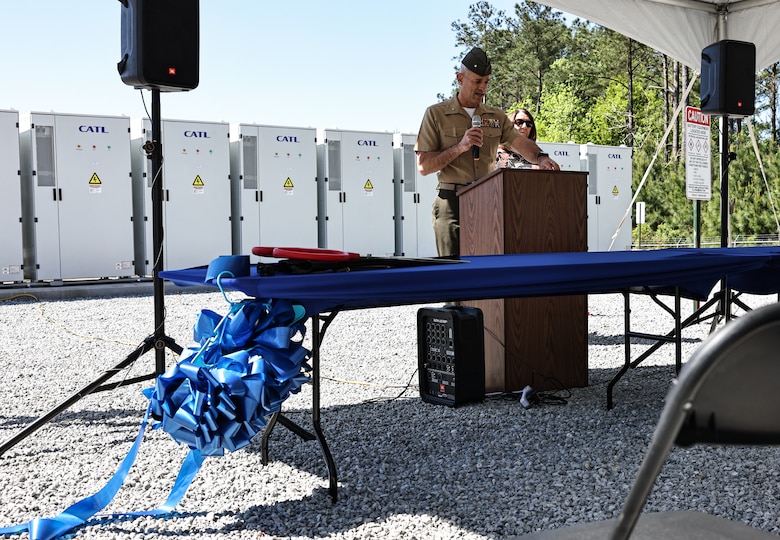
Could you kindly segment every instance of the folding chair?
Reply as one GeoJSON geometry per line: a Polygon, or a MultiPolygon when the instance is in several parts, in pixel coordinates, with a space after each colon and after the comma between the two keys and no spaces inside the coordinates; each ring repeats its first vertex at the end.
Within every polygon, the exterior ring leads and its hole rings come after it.
{"type": "Polygon", "coordinates": [[[721,445],[780,445],[780,303],[754,310],[722,327],[709,336],[683,367],[678,378],[671,387],[650,444],[632,487],[617,518],[544,531],[520,537],[524,540],[651,539],[663,538],[712,540],[723,539],[777,539],[777,536],[739,522],[697,511],[641,512],[673,445],[688,446],[698,443],[721,445]]]}

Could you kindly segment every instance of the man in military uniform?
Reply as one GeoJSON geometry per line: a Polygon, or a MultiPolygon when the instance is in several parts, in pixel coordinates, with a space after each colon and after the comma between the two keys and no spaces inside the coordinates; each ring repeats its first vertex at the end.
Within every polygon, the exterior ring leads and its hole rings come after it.
{"type": "Polygon", "coordinates": [[[541,169],[559,170],[559,166],[534,142],[519,132],[501,109],[484,105],[484,101],[492,69],[490,60],[482,49],[475,47],[463,58],[460,71],[456,75],[460,89],[451,99],[428,107],[423,118],[415,147],[419,171],[424,175],[438,172],[438,195],[433,204],[433,224],[439,256],[457,257],[460,253],[459,234],[459,213],[457,191],[494,170],[498,146],[503,143],[541,169]]]}

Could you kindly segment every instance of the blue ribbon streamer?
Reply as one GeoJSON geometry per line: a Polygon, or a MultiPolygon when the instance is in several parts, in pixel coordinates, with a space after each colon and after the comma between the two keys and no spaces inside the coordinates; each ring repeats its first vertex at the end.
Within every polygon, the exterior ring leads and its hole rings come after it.
{"type": "MultiPolygon", "coordinates": [[[[123,484],[137,456],[148,423],[150,407],[147,411],[133,445],[115,473],[103,488],[96,493],[73,504],[54,518],[35,518],[29,522],[0,529],[0,534],[7,535],[28,532],[31,540],[52,540],[83,524],[111,502],[123,484]]],[[[142,516],[146,515],[155,516],[169,513],[178,505],[203,462],[204,457],[192,450],[187,456],[169,496],[163,505],[152,511],[130,513],[125,515],[142,516]]],[[[114,517],[124,515],[115,513],[114,517]]]]}
{"type": "Polygon", "coordinates": [[[280,411],[282,402],[292,393],[297,393],[309,378],[305,374],[310,353],[302,344],[305,333],[305,309],[284,300],[246,300],[232,303],[228,314],[222,317],[209,310],[202,311],[194,327],[194,339],[201,345],[184,350],[178,363],[157,379],[155,387],[143,390],[150,402],[134,444],[108,483],[97,493],[73,504],[55,518],[36,518],[27,523],[0,529],[0,535],[17,534],[28,530],[31,540],[52,540],[83,524],[111,502],[122,485],[137,456],[150,415],[154,418],[153,429],[161,428],[180,444],[186,444],[190,449],[165,504],[154,510],[111,515],[102,517],[143,516],[158,516],[171,513],[183,497],[206,457],[243,448],[265,426],[270,415],[280,411]]]}

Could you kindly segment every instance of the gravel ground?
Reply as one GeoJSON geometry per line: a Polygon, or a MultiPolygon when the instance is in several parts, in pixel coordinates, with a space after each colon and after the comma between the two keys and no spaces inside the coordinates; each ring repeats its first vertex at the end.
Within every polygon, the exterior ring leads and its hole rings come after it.
{"type": "MultiPolygon", "coordinates": [[[[341,313],[329,328],[322,349],[322,424],[339,472],[339,500],[333,505],[327,492],[326,469],[316,442],[306,442],[279,426],[272,434],[269,465],[262,466],[259,439],[237,452],[207,459],[173,516],[94,519],[69,536],[73,538],[161,539],[176,536],[210,539],[267,538],[291,539],[314,538],[494,539],[615,516],[639,466],[673,376],[673,345],[666,345],[617,383],[614,409],[606,411],[606,384],[623,362],[623,306],[619,295],[597,295],[589,297],[589,388],[573,389],[563,405],[541,404],[525,410],[514,397],[497,396],[455,409],[421,402],[417,388],[416,315],[417,305],[341,313]]],[[[0,439],[4,442],[130,354],[151,331],[154,319],[151,295],[41,301],[32,292],[0,301],[0,357],[5,375],[0,380],[0,439]]],[[[35,517],[51,517],[105,485],[131,447],[147,405],[140,390],[153,384],[149,381],[86,396],[0,456],[0,527],[25,522],[35,517]]],[[[674,449],[648,502],[646,510],[701,509],[780,534],[780,473],[777,448],[710,448],[674,449]]],[[[150,510],[165,501],[187,450],[161,430],[148,430],[135,464],[117,497],[102,513],[150,510]]],[[[166,333],[184,347],[193,345],[191,328],[198,312],[205,307],[224,314],[227,304],[219,292],[182,293],[175,289],[166,295],[166,333]]],[[[645,297],[633,297],[633,327],[665,334],[672,320],[645,297]]],[[[283,404],[286,416],[305,427],[310,426],[311,387],[307,385],[283,404]]],[[[708,322],[684,330],[683,356],[688,357],[710,330],[708,322]]],[[[153,372],[154,354],[149,353],[112,381],[153,372]]],[[[752,307],[777,300],[773,297],[747,297],[752,307]]],[[[635,355],[648,346],[645,340],[634,340],[635,355]]],[[[684,312],[691,312],[693,302],[683,301],[684,312]]],[[[169,367],[177,357],[168,352],[169,367]]]]}

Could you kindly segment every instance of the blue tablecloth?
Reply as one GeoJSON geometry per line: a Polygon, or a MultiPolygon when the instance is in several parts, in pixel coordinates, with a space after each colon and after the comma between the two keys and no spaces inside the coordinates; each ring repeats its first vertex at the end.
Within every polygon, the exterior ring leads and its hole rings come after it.
{"type": "MultiPolygon", "coordinates": [[[[635,287],[650,287],[657,290],[679,288],[683,297],[705,300],[716,284],[726,276],[729,289],[754,294],[767,294],[780,291],[780,246],[742,248],[667,249],[663,250],[492,255],[463,257],[462,262],[390,268],[329,271],[319,273],[259,275],[255,265],[248,276],[222,279],[221,283],[227,289],[239,290],[252,297],[292,300],[304,306],[308,315],[335,310],[355,309],[447,301],[463,301],[492,298],[528,297],[612,292],[635,287]]],[[[215,281],[206,279],[206,267],[164,271],[159,276],[180,285],[216,285],[215,281]]]]}

